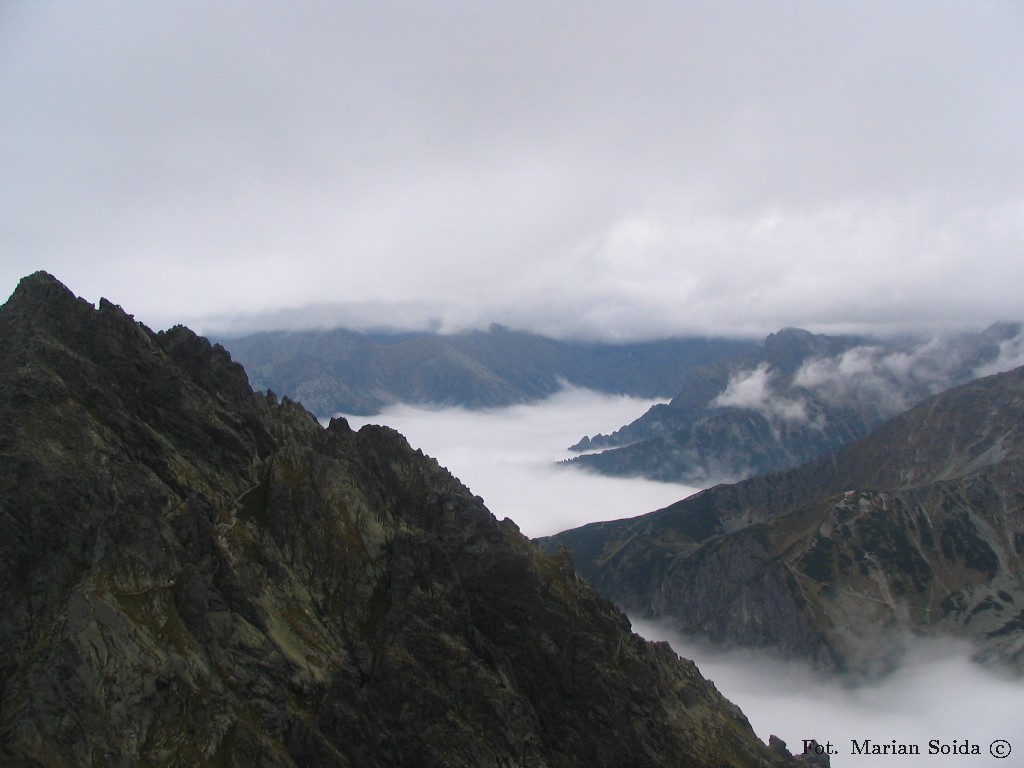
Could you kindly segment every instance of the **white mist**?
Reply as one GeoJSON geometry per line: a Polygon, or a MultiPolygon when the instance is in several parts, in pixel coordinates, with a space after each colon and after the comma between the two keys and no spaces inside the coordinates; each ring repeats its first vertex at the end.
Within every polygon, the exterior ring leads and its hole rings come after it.
{"type": "MultiPolygon", "coordinates": [[[[1005,679],[970,662],[966,646],[940,641],[922,642],[897,672],[872,686],[846,687],[797,663],[781,661],[767,654],[750,652],[718,653],[683,639],[666,626],[634,620],[634,629],[649,639],[667,640],[680,655],[693,659],[724,695],[740,706],[763,741],[773,733],[786,741],[791,751],[799,752],[804,738],[831,743],[837,752],[832,759],[832,768],[868,768],[898,765],[904,768],[1007,768],[1024,766],[1024,681],[1005,679]],[[920,756],[876,756],[852,754],[851,740],[920,745],[920,756]],[[979,745],[981,755],[927,754],[931,742],[979,745]],[[1007,740],[1012,750],[1008,758],[996,759],[988,751],[994,740],[1007,740]]],[[[582,390],[567,390],[541,403],[482,411],[396,406],[375,417],[347,417],[353,429],[368,423],[388,424],[403,433],[413,446],[436,458],[481,497],[498,518],[511,517],[526,535],[536,538],[590,522],[642,515],[692,494],[696,488],[637,479],[609,478],[552,464],[573,454],[565,449],[583,436],[610,432],[646,412],[652,401],[602,395],[582,390]]]]}

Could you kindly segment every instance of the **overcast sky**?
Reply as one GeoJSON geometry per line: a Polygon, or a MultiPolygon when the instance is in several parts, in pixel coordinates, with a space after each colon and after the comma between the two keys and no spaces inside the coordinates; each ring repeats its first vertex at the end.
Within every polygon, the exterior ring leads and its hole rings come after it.
{"type": "Polygon", "coordinates": [[[0,288],[5,296],[23,275],[45,268],[87,299],[109,298],[156,328],[184,321],[201,331],[322,324],[424,326],[450,330],[495,322],[552,334],[624,338],[695,332],[758,334],[792,324],[822,331],[980,327],[995,319],[1024,319],[1024,3],[1014,0],[803,2],[239,2],[58,2],[14,0],[0,4],[0,288]]]}

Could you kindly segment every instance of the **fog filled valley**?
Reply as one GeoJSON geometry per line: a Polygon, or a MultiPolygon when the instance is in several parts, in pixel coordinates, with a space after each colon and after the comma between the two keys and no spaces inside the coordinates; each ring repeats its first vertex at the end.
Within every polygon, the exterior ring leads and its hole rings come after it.
{"type": "Polygon", "coordinates": [[[995,740],[1008,740],[1015,751],[1019,750],[1024,682],[997,669],[987,669],[971,661],[969,645],[952,641],[918,639],[912,642],[898,670],[874,683],[849,686],[839,680],[821,675],[804,664],[783,660],[770,654],[744,650],[723,653],[683,638],[665,625],[633,619],[633,630],[650,640],[665,640],[678,654],[696,661],[702,673],[743,710],[757,733],[766,740],[772,733],[786,741],[793,753],[799,753],[804,739],[814,739],[821,744],[831,743],[838,752],[831,759],[832,768],[854,768],[898,764],[917,767],[944,766],[1018,765],[1019,753],[1013,753],[1002,763],[994,759],[988,748],[995,740]],[[867,740],[880,745],[895,743],[919,745],[920,756],[854,754],[850,742],[867,740]],[[932,739],[947,745],[968,743],[979,746],[981,755],[928,753],[932,739]]]}
{"type": "Polygon", "coordinates": [[[874,2],[495,2],[91,3],[39,0],[0,9],[0,233],[0,768],[236,766],[255,768],[826,768],[804,744],[830,745],[831,766],[1024,766],[1024,87],[1024,2],[874,2]]]}
{"type": "Polygon", "coordinates": [[[392,426],[404,435],[411,445],[436,459],[479,495],[498,519],[510,517],[528,537],[538,537],[599,520],[630,517],[662,507],[699,489],[635,478],[613,478],[555,464],[575,455],[567,447],[586,431],[601,427],[614,428],[646,410],[653,402],[636,398],[603,395],[580,389],[567,389],[537,404],[478,411],[455,408],[427,408],[398,404],[375,416],[344,415],[354,429],[368,423],[392,426]]]}
{"type": "MultiPolygon", "coordinates": [[[[1019,742],[1024,682],[1006,669],[986,668],[970,660],[971,649],[966,643],[936,639],[907,639],[907,650],[896,670],[879,680],[855,685],[768,652],[733,650],[727,652],[680,636],[668,622],[651,622],[632,615],[633,629],[648,639],[668,641],[679,655],[696,660],[701,672],[742,709],[763,741],[773,733],[786,741],[792,752],[799,754],[804,738],[834,745],[832,765],[841,768],[889,765],[892,755],[851,754],[851,741],[918,744],[922,755],[897,758],[906,766],[993,765],[989,744],[996,739],[1008,739],[1016,751],[1024,748],[1019,742]],[[928,754],[928,743],[935,738],[946,745],[970,743],[980,747],[981,755],[928,754]]],[[[652,401],[603,395],[578,389],[564,391],[540,403],[482,411],[394,406],[375,416],[346,416],[353,429],[368,423],[386,424],[406,435],[412,445],[438,460],[481,497],[496,518],[510,517],[530,537],[545,536],[563,528],[645,514],[696,492],[697,488],[636,478],[611,478],[557,463],[572,455],[565,449],[582,435],[627,422],[650,406],[652,401]]],[[[1018,765],[1016,752],[999,765],[1018,765]]]]}
{"type": "MultiPolygon", "coordinates": [[[[109,300],[94,306],[43,271],[25,277],[0,311],[0,558],[10,565],[0,579],[0,762],[11,765],[224,763],[263,766],[548,766],[631,765],[793,768],[810,740],[830,752],[833,766],[882,765],[899,749],[907,765],[977,765],[1018,748],[1024,595],[1019,576],[1024,533],[1018,482],[1024,457],[1024,367],[970,381],[931,397],[836,452],[786,471],[704,488],[632,477],[603,476],[567,460],[580,435],[609,430],[664,403],[569,387],[532,403],[475,410],[394,404],[374,415],[319,419],[289,395],[253,391],[245,370],[225,349],[181,326],[155,333],[109,300]],[[624,607],[642,637],[671,643],[643,643],[609,599],[624,607]],[[951,643],[947,633],[958,632],[975,645],[951,643]],[[774,647],[790,655],[729,649],[774,647]]],[[[766,366],[759,381],[719,361],[691,371],[697,389],[710,390],[709,421],[729,410],[734,423],[768,424],[772,391],[766,366]]],[[[1019,356],[1019,325],[977,335],[966,368],[1008,364],[1019,356]]],[[[766,339],[766,352],[852,343],[789,328],[766,339]]]]}

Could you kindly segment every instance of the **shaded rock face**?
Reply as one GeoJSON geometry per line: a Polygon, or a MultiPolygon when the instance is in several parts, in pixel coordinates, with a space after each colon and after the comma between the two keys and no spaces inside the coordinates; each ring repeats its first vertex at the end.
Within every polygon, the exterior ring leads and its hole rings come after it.
{"type": "Polygon", "coordinates": [[[546,548],[568,547],[579,570],[604,594],[638,617],[671,619],[683,632],[725,645],[772,648],[832,670],[872,676],[889,670],[910,635],[932,633],[969,638],[976,644],[978,656],[1024,669],[1024,410],[1024,367],[1007,373],[979,379],[932,398],[888,422],[866,438],[824,458],[793,470],[711,488],[659,511],[633,519],[589,525],[541,541],[546,548]]]}
{"type": "Polygon", "coordinates": [[[649,644],[630,632],[626,618],[577,577],[566,557],[541,553],[510,521],[498,522],[457,479],[387,428],[367,427],[354,434],[341,419],[324,429],[299,405],[252,393],[243,370],[223,350],[181,327],[155,334],[106,301],[95,310],[46,274],[26,277],[0,313],[0,641],[0,762],[6,766],[301,766],[766,766],[791,764],[785,755],[758,742],[741,712],[664,644],[649,644]]]}
{"type": "Polygon", "coordinates": [[[612,434],[584,438],[572,449],[601,452],[582,455],[569,460],[603,474],[642,476],[657,480],[705,486],[787,469],[818,458],[863,437],[886,420],[933,394],[976,377],[1022,343],[1020,324],[998,323],[980,333],[954,336],[928,343],[825,336],[788,328],[768,337],[760,349],[691,370],[681,391],[669,403],[656,405],[641,417],[612,434]]]}

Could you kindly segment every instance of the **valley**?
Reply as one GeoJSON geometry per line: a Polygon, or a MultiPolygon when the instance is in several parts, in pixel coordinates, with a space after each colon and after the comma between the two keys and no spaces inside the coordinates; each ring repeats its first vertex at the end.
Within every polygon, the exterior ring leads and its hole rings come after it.
{"type": "Polygon", "coordinates": [[[0,196],[0,768],[1007,768],[1024,765],[1024,173],[1024,10],[1019,2],[536,2],[6,3],[0,17],[0,196]]]}
{"type": "MultiPolygon", "coordinates": [[[[583,425],[613,425],[653,402],[569,387],[533,404],[476,410],[392,405],[379,414],[316,420],[294,400],[250,391],[244,372],[224,351],[180,326],[156,334],[104,299],[96,309],[46,274],[28,276],[0,313],[0,353],[7,362],[0,414],[4,419],[5,557],[17,565],[0,584],[13,610],[0,626],[9,721],[21,755],[54,727],[77,755],[109,749],[161,759],[186,743],[194,756],[279,749],[293,757],[362,762],[384,748],[404,758],[426,748],[440,760],[454,726],[481,751],[499,755],[507,742],[489,726],[452,725],[527,711],[515,727],[530,735],[550,712],[531,677],[545,667],[563,676],[559,695],[581,703],[600,689],[640,701],[667,695],[606,672],[602,654],[628,636],[628,622],[574,573],[558,544],[567,543],[578,570],[633,616],[634,629],[697,661],[696,667],[657,646],[631,645],[627,664],[654,664],[687,692],[674,723],[731,734],[730,760],[787,762],[782,753],[763,750],[772,734],[793,745],[921,740],[936,723],[964,723],[972,743],[1004,728],[1023,684],[1007,666],[1019,657],[1016,487],[1021,370],[978,380],[927,401],[839,453],[797,470],[704,489],[637,478],[604,477],[562,461],[583,425]],[[849,634],[829,634],[847,609],[874,600],[903,623],[868,612],[847,626],[861,639],[901,640],[894,654],[882,645],[861,647],[862,659],[885,663],[859,676],[849,634]],[[414,716],[392,719],[386,702],[403,695],[374,671],[383,663],[396,672],[412,662],[421,685],[414,716]],[[190,742],[175,697],[212,684],[211,728],[190,742]],[[55,694],[60,677],[42,671],[38,657],[52,669],[73,667],[92,681],[84,689],[55,694]],[[110,702],[110,680],[158,725],[138,723],[110,702]],[[959,625],[992,640],[978,665],[979,645],[949,642],[959,625]],[[493,688],[492,658],[510,659],[500,672],[525,682],[511,690],[493,688]],[[723,610],[701,629],[681,620],[708,611],[708,584],[723,610]],[[109,731],[114,721],[153,732],[144,746],[109,731]],[[365,734],[356,749],[339,742],[338,717],[365,734]],[[474,680],[464,683],[442,657],[456,647],[474,680]],[[97,713],[59,722],[54,717],[89,700],[97,713]],[[768,588],[751,613],[746,576],[768,588]],[[58,697],[41,708],[23,708],[39,689],[58,697]],[[751,710],[755,741],[743,716],[720,693],[751,710]],[[232,712],[252,705],[264,712],[239,723],[232,712]],[[76,526],[52,526],[53,515],[74,515],[76,526]],[[963,695],[941,698],[931,693],[952,684],[963,695]],[[596,664],[580,688],[577,664],[596,664]],[[42,658],[18,651],[32,637],[42,658]],[[758,643],[757,627],[784,642],[758,643]],[[449,698],[452,685],[464,686],[465,702],[449,698]],[[946,623],[921,619],[939,606],[946,623]],[[865,556],[848,580],[858,547],[865,556]]],[[[528,735],[536,754],[576,764],[545,738],[528,735]]],[[[559,727],[573,739],[590,732],[580,719],[559,717],[559,727]]],[[[639,731],[627,749],[656,750],[639,731]]],[[[600,715],[625,727],[617,708],[600,715]]],[[[835,752],[833,766],[854,765],[835,752]]]]}
{"type": "MultiPolygon", "coordinates": [[[[670,621],[652,621],[634,613],[631,618],[634,631],[649,639],[668,641],[679,654],[695,660],[702,672],[744,710],[761,739],[776,733],[792,748],[808,737],[841,744],[844,752],[831,760],[835,768],[861,768],[891,765],[889,757],[849,754],[850,740],[868,738],[882,742],[901,736],[925,744],[936,734],[966,734],[985,743],[1017,730],[1019,703],[1024,695],[1024,682],[997,668],[990,669],[971,661],[971,644],[943,638],[911,642],[899,667],[880,680],[854,685],[819,671],[806,662],[785,658],[768,650],[716,648],[713,644],[683,637],[670,621]],[[951,687],[958,692],[955,697],[940,694],[951,687]]],[[[583,497],[595,519],[613,520],[633,516],[632,509],[680,490],[681,497],[695,490],[633,477],[618,488],[604,484],[611,479],[569,465],[551,471],[550,463],[565,456],[565,440],[579,424],[612,423],[634,404],[579,392],[532,405],[478,412],[450,409],[391,408],[376,417],[349,418],[353,425],[386,420],[446,465],[467,468],[460,476],[474,493],[481,493],[496,516],[511,516],[528,536],[545,536],[566,497],[583,497]],[[521,493],[543,506],[521,505],[521,493]],[[552,412],[559,413],[559,424],[552,424],[552,412]]],[[[905,765],[955,767],[964,763],[957,755],[925,755],[922,762],[907,761],[905,765]]]]}

